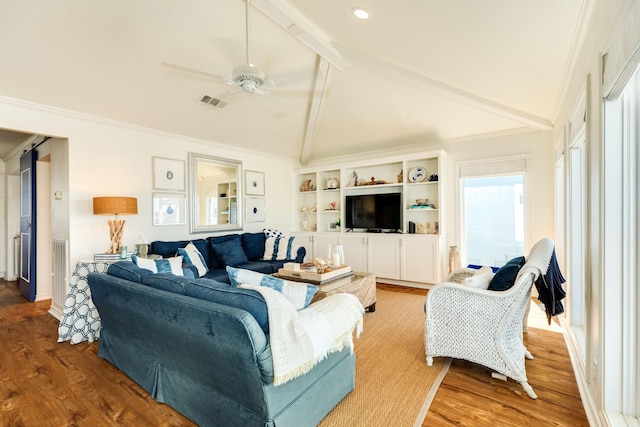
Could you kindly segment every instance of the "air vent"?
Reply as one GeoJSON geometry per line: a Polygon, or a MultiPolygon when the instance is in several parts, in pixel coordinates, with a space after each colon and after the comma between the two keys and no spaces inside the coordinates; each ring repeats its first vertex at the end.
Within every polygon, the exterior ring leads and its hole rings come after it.
{"type": "Polygon", "coordinates": [[[200,99],[200,103],[212,106],[221,109],[225,107],[228,103],[218,98],[217,98],[204,94],[200,99]]]}

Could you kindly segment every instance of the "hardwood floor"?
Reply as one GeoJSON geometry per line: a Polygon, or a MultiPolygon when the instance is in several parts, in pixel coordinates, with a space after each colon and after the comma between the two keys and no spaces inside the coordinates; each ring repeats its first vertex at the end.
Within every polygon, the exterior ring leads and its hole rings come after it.
{"type": "MultiPolygon", "coordinates": [[[[50,302],[27,303],[20,294],[16,282],[0,281],[0,425],[5,426],[193,426],[191,422],[169,407],[154,401],[147,393],[120,371],[97,356],[98,342],[73,345],[57,342],[58,321],[47,312],[50,302]]],[[[484,368],[463,362],[455,361],[437,393],[423,426],[588,426],[562,335],[557,332],[531,327],[527,338],[528,346],[537,359],[527,365],[530,382],[538,394],[538,400],[528,399],[517,383],[494,380],[484,368]]],[[[387,289],[424,295],[426,291],[392,286],[387,289]]]]}
{"type": "MultiPolygon", "coordinates": [[[[537,400],[530,399],[519,384],[512,380],[505,382],[491,377],[491,371],[482,366],[461,360],[454,360],[444,380],[438,390],[422,425],[426,427],[444,427],[463,426],[484,427],[521,426],[563,426],[580,427],[589,425],[579,393],[566,345],[560,328],[557,323],[548,324],[544,313],[532,305],[529,321],[529,327],[524,339],[528,349],[536,359],[526,362],[527,375],[530,384],[538,396],[537,400]]],[[[408,288],[384,287],[387,289],[425,295],[427,291],[408,288]]]]}

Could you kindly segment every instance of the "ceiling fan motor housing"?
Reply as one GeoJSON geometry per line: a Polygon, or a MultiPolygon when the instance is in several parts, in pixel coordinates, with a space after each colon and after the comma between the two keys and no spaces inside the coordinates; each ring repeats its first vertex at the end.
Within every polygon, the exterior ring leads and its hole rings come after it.
{"type": "Polygon", "coordinates": [[[241,65],[234,68],[232,76],[233,81],[244,90],[248,92],[253,92],[264,84],[265,80],[265,74],[258,68],[252,65],[241,65]]]}

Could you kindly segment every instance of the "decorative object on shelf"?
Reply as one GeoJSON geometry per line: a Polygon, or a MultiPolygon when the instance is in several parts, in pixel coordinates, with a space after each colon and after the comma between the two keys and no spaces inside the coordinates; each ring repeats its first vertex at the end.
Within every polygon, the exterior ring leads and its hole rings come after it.
{"type": "Polygon", "coordinates": [[[153,201],[153,226],[168,225],[177,225],[186,224],[186,198],[184,193],[153,193],[152,197],[153,201]]]}
{"type": "Polygon", "coordinates": [[[459,268],[460,268],[461,263],[460,259],[460,255],[457,245],[452,245],[454,246],[450,246],[449,255],[449,273],[459,268]]]}
{"type": "Polygon", "coordinates": [[[428,180],[431,182],[437,182],[438,180],[438,176],[437,174],[434,174],[430,175],[428,180]]]}
{"type": "Polygon", "coordinates": [[[433,204],[428,203],[429,199],[416,199],[416,203],[414,205],[410,205],[410,209],[435,209],[435,205],[433,204]]]}
{"type": "Polygon", "coordinates": [[[106,197],[93,197],[93,213],[96,215],[115,215],[116,220],[108,220],[110,232],[110,243],[106,252],[110,254],[119,254],[121,245],[123,231],[125,220],[118,219],[118,215],[138,214],[137,203],[137,199],[132,197],[125,197],[110,196],[106,197]]]}
{"type": "Polygon", "coordinates": [[[300,191],[303,192],[314,191],[315,189],[314,185],[312,184],[312,180],[310,179],[308,179],[304,181],[300,187],[300,191]]]}
{"type": "Polygon", "coordinates": [[[301,212],[316,212],[317,210],[317,205],[314,203],[313,205],[305,206],[300,209],[301,212]]]}
{"type": "Polygon", "coordinates": [[[400,169],[400,173],[397,176],[398,180],[398,184],[402,184],[403,177],[404,173],[403,173],[402,169],[400,169]]]}
{"type": "Polygon", "coordinates": [[[440,222],[436,221],[434,223],[434,234],[439,234],[439,223],[440,222]]]}
{"type": "Polygon", "coordinates": [[[428,221],[425,225],[425,230],[426,234],[433,234],[433,229],[432,222],[428,221]]]}
{"type": "Polygon", "coordinates": [[[339,182],[338,178],[329,178],[327,181],[327,189],[338,189],[339,187],[339,182]]]}
{"type": "Polygon", "coordinates": [[[265,199],[261,197],[245,197],[246,215],[246,222],[265,222],[265,199]]]}
{"type": "Polygon", "coordinates": [[[348,185],[348,187],[353,187],[358,185],[358,175],[356,171],[353,171],[351,174],[350,179],[348,185]]]}
{"type": "Polygon", "coordinates": [[[249,170],[245,170],[245,194],[250,195],[264,196],[265,192],[265,183],[264,172],[253,171],[249,170]]]}
{"type": "Polygon", "coordinates": [[[337,204],[334,200],[334,202],[330,202],[328,206],[328,211],[333,211],[337,210],[337,204]]]}
{"type": "Polygon", "coordinates": [[[306,220],[302,220],[301,222],[301,226],[303,231],[308,231],[309,227],[309,222],[306,220]]]}
{"type": "Polygon", "coordinates": [[[153,186],[155,190],[185,191],[185,162],[180,160],[171,159],[153,156],[152,159],[153,181],[153,186]]]}
{"type": "Polygon", "coordinates": [[[377,185],[387,184],[389,183],[384,180],[377,180],[372,176],[369,181],[361,180],[358,181],[356,185],[358,186],[377,185]]]}
{"type": "Polygon", "coordinates": [[[328,231],[340,231],[340,220],[337,220],[337,221],[329,223],[328,227],[328,231]]]}
{"type": "Polygon", "coordinates": [[[413,183],[418,183],[424,181],[425,178],[427,173],[425,168],[420,166],[412,169],[409,173],[409,181],[413,183]]]}
{"type": "Polygon", "coordinates": [[[425,225],[421,223],[417,223],[417,233],[420,234],[426,234],[425,225]]]}

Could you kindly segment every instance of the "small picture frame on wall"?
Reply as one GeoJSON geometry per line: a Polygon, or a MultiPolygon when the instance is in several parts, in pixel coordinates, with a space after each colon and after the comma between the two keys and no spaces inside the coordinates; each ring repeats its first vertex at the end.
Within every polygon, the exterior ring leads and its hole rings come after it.
{"type": "Polygon", "coordinates": [[[152,160],[153,186],[154,190],[185,191],[185,162],[181,160],[171,159],[153,156],[152,160]]]}
{"type": "Polygon", "coordinates": [[[246,222],[265,222],[265,202],[264,198],[260,197],[245,197],[245,214],[246,222]]]}
{"type": "Polygon", "coordinates": [[[153,216],[153,226],[172,225],[181,225],[186,224],[186,197],[184,193],[153,193],[153,204],[152,208],[153,216]]]}
{"type": "Polygon", "coordinates": [[[264,176],[264,172],[253,171],[249,170],[245,170],[245,194],[248,195],[264,196],[265,187],[264,176]]]}

